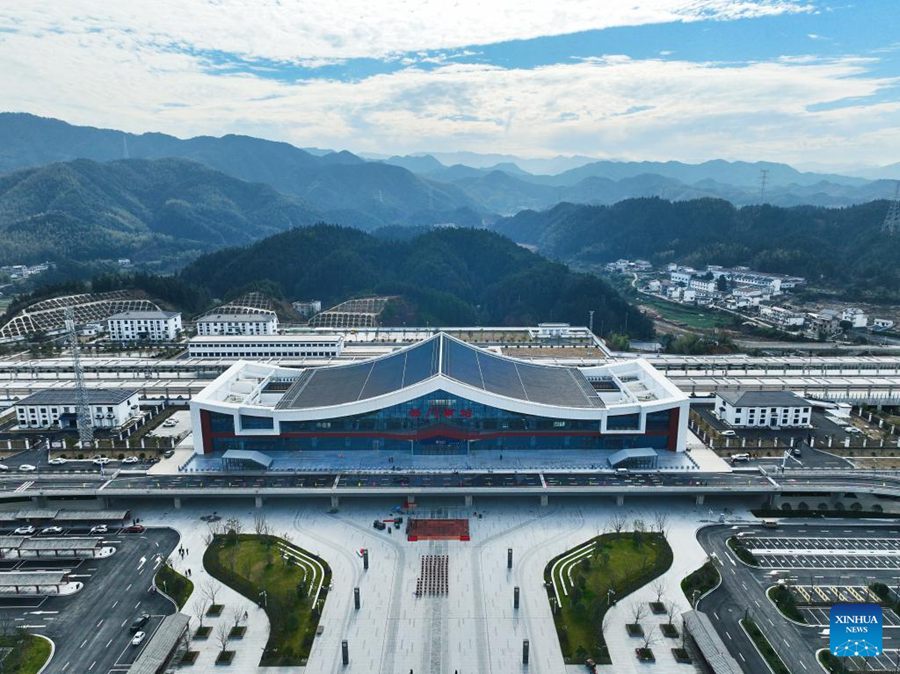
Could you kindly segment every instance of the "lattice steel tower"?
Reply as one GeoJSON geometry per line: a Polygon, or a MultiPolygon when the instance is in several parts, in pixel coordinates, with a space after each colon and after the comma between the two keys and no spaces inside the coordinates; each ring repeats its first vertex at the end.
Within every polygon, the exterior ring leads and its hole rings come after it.
{"type": "Polygon", "coordinates": [[[73,307],[67,306],[64,311],[66,330],[72,352],[73,367],[75,378],[77,425],[81,447],[93,447],[94,435],[84,378],[84,373],[80,358],[80,350],[75,321],[75,313],[73,307]]]}
{"type": "Polygon", "coordinates": [[[891,236],[900,231],[900,180],[896,184],[894,198],[890,203],[888,209],[881,231],[891,236]]]}

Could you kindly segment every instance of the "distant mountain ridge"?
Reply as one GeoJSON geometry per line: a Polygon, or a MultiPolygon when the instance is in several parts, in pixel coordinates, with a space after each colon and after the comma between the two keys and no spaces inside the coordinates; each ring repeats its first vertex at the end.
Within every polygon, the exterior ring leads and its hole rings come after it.
{"type": "Polygon", "coordinates": [[[465,225],[480,224],[482,208],[455,186],[426,180],[402,168],[364,160],[347,151],[333,152],[317,156],[287,143],[264,140],[247,136],[229,135],[218,138],[202,136],[184,140],[160,133],[132,134],[113,130],[74,126],[61,121],[22,113],[0,113],[0,173],[25,168],[81,158],[104,161],[132,158],[153,159],[174,157],[192,160],[242,180],[268,184],[284,194],[299,197],[327,216],[329,211],[339,210],[344,224],[366,228],[395,224],[426,224],[443,223],[462,214],[465,225]]]}
{"type": "Polygon", "coordinates": [[[247,243],[293,227],[310,225],[322,219],[321,214],[298,199],[282,195],[267,185],[242,181],[195,162],[179,159],[134,159],[103,162],[81,159],[69,162],[61,162],[0,175],[0,234],[3,240],[0,258],[5,263],[57,259],[77,259],[83,261],[129,257],[137,261],[172,256],[185,258],[222,246],[247,243]]]}

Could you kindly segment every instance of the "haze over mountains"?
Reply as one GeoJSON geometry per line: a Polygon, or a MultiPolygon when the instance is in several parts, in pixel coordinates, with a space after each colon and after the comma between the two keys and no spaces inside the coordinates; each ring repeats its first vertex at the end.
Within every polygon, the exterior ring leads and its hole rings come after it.
{"type": "Polygon", "coordinates": [[[244,136],[180,138],[157,133],[134,134],[79,126],[26,114],[2,113],[0,117],[0,231],[5,239],[0,262],[33,262],[45,259],[112,260],[123,256],[173,270],[205,252],[226,246],[243,245],[295,227],[325,222],[366,230],[439,225],[493,228],[554,258],[588,266],[624,255],[683,261],[691,256],[729,264],[756,264],[772,272],[800,264],[800,257],[810,258],[813,271],[841,236],[852,241],[857,255],[880,260],[876,268],[854,263],[834,267],[834,278],[851,269],[854,284],[892,264],[882,257],[895,249],[876,243],[886,197],[894,196],[894,181],[798,171],[786,164],[713,160],[704,163],[587,161],[586,157],[560,157],[526,165],[561,169],[558,173],[529,174],[509,155],[450,154],[478,165],[447,165],[434,156],[409,156],[370,161],[346,151],[303,150],[288,144],[244,136]],[[846,206],[866,204],[845,213],[812,208],[785,211],[776,206],[846,206]],[[765,208],[749,210],[734,207],[760,202],[760,171],[766,171],[765,208]],[[773,256],[759,252],[759,244],[772,248],[773,256]]]}

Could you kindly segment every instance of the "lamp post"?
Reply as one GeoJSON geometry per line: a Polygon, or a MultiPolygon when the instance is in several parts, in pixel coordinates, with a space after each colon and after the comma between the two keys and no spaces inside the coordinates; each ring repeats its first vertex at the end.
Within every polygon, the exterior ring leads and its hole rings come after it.
{"type": "Polygon", "coordinates": [[[258,596],[262,598],[262,602],[263,608],[267,608],[267,591],[265,590],[261,590],[258,596]]]}

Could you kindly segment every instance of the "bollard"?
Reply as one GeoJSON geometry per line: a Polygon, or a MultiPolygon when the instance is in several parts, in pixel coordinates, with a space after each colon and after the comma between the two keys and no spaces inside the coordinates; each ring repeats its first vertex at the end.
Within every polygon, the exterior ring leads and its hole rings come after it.
{"type": "Polygon", "coordinates": [[[522,661],[524,665],[529,665],[529,640],[525,639],[523,642],[523,652],[522,661]]]}
{"type": "Polygon", "coordinates": [[[358,610],[360,609],[360,591],[358,587],[354,588],[354,601],[355,609],[358,610]]]}
{"type": "Polygon", "coordinates": [[[507,561],[507,568],[511,570],[513,563],[513,550],[512,548],[508,548],[507,561]]]}
{"type": "Polygon", "coordinates": [[[342,640],[341,644],[342,660],[342,664],[345,666],[349,664],[349,659],[348,640],[342,640]]]}
{"type": "Polygon", "coordinates": [[[517,585],[514,588],[514,609],[518,610],[519,609],[520,597],[520,589],[517,585]]]}
{"type": "Polygon", "coordinates": [[[364,549],[363,552],[363,562],[364,570],[368,570],[369,566],[369,562],[368,549],[364,549]]]}

